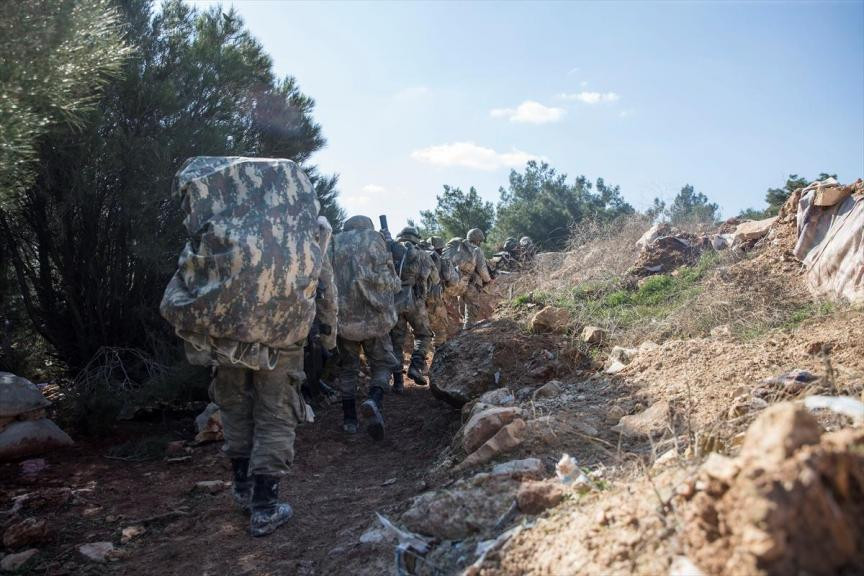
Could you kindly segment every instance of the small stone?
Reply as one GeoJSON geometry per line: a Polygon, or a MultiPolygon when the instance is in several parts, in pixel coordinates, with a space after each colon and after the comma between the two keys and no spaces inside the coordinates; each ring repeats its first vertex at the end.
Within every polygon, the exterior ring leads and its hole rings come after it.
{"type": "Polygon", "coordinates": [[[478,403],[482,403],[494,406],[506,406],[514,403],[515,398],[511,390],[505,387],[492,390],[481,395],[478,399],[478,403]]]}
{"type": "Polygon", "coordinates": [[[79,553],[87,559],[94,562],[103,563],[110,559],[115,550],[114,545],[110,542],[95,542],[81,545],[79,548],[79,553]]]}
{"type": "Polygon", "coordinates": [[[521,415],[521,410],[516,407],[494,407],[476,414],[465,424],[463,431],[462,445],[466,453],[470,454],[492,437],[504,426],[508,424],[521,415]]]}
{"type": "Polygon", "coordinates": [[[535,389],[530,387],[523,387],[518,390],[516,394],[516,398],[521,401],[527,400],[531,398],[535,389]]]}
{"type": "Polygon", "coordinates": [[[665,430],[669,423],[669,402],[662,400],[655,403],[647,409],[637,414],[622,417],[618,424],[611,429],[626,437],[633,438],[645,438],[657,435],[665,430]]]}
{"type": "Polygon", "coordinates": [[[102,510],[102,508],[97,506],[93,507],[85,508],[82,513],[83,516],[88,518],[93,517],[100,513],[102,510]]]}
{"type": "Polygon", "coordinates": [[[605,420],[608,425],[613,426],[619,423],[620,420],[627,414],[625,410],[618,405],[613,405],[608,411],[605,420]]]}
{"type": "Polygon", "coordinates": [[[561,382],[557,380],[551,380],[536,390],[533,395],[535,399],[550,398],[560,395],[562,389],[561,382]]]}
{"type": "Polygon", "coordinates": [[[388,531],[381,527],[376,527],[368,530],[361,535],[358,541],[363,544],[376,544],[385,542],[393,538],[388,531]]]}
{"type": "Polygon", "coordinates": [[[0,571],[7,572],[18,572],[33,558],[38,554],[38,549],[29,549],[18,553],[15,553],[4,556],[0,562],[0,571]]]}
{"type": "Polygon", "coordinates": [[[565,309],[551,306],[547,306],[535,314],[531,320],[531,328],[533,332],[545,332],[562,333],[566,332],[571,321],[570,313],[565,309]]]}
{"type": "Polygon", "coordinates": [[[821,435],[821,426],[814,416],[805,408],[789,402],[785,402],[770,407],[760,414],[747,430],[741,450],[742,461],[759,462],[764,469],[781,463],[803,446],[818,443],[821,435]]]}
{"type": "Polygon", "coordinates": [[[13,549],[22,548],[37,543],[41,543],[48,539],[50,532],[49,527],[44,519],[40,520],[33,518],[27,518],[22,521],[8,527],[3,534],[3,543],[6,548],[13,549]]]}
{"type": "Polygon", "coordinates": [[[215,494],[225,490],[231,484],[220,480],[213,480],[209,481],[201,481],[196,483],[193,489],[195,492],[211,494],[215,494]]]}
{"type": "Polygon", "coordinates": [[[677,461],[678,455],[676,449],[672,448],[658,457],[653,464],[651,468],[657,469],[662,467],[673,462],[677,461]]]}
{"type": "Polygon", "coordinates": [[[606,363],[604,370],[605,373],[614,375],[619,373],[625,369],[626,365],[620,361],[616,360],[612,360],[606,363]]]}
{"type": "Polygon", "coordinates": [[[121,544],[126,544],[144,534],[147,530],[142,526],[138,525],[134,525],[122,529],[121,534],[121,544]]]}
{"type": "Polygon", "coordinates": [[[566,493],[564,486],[560,482],[547,480],[543,481],[531,481],[529,480],[521,484],[517,493],[517,504],[520,511],[526,514],[536,515],[541,513],[547,509],[558,505],[563,499],[566,493]]]}
{"type": "Polygon", "coordinates": [[[165,449],[164,456],[169,459],[175,458],[179,458],[187,456],[190,450],[185,446],[185,441],[175,441],[168,444],[165,449]]]}
{"type": "Polygon", "coordinates": [[[606,331],[599,327],[593,326],[587,326],[582,330],[581,339],[585,342],[591,344],[601,344],[606,338],[606,331]]]}
{"type": "Polygon", "coordinates": [[[633,348],[627,348],[619,346],[614,346],[609,355],[609,360],[613,362],[616,361],[626,365],[638,356],[640,350],[633,348]]]}
{"type": "Polygon", "coordinates": [[[735,460],[712,451],[700,469],[704,474],[727,485],[731,483],[740,470],[735,460]]]}
{"type": "Polygon", "coordinates": [[[514,460],[494,465],[491,472],[492,476],[505,475],[519,477],[527,476],[530,477],[541,478],[545,472],[545,468],[542,462],[536,458],[526,458],[528,459],[514,460]]]}
{"type": "Polygon", "coordinates": [[[723,324],[725,325],[716,326],[710,330],[710,337],[717,339],[721,339],[730,337],[732,333],[729,324],[723,324]]]}
{"type": "Polygon", "coordinates": [[[655,350],[659,348],[658,344],[652,341],[646,341],[641,343],[638,348],[639,352],[650,352],[655,350]]]}
{"type": "Polygon", "coordinates": [[[457,471],[466,469],[476,465],[485,463],[489,461],[500,454],[513,450],[523,442],[523,434],[525,433],[526,425],[525,421],[521,418],[517,418],[502,428],[491,438],[464,459],[456,468],[457,471]]]}

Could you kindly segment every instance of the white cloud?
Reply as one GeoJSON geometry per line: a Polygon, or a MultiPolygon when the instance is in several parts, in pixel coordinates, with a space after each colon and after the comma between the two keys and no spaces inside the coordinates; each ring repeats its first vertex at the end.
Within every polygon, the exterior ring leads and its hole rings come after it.
{"type": "Polygon", "coordinates": [[[584,91],[577,93],[564,93],[560,94],[560,98],[567,100],[573,100],[582,102],[587,104],[608,103],[615,102],[620,100],[620,95],[614,92],[606,92],[604,93],[592,91],[584,91]]]}
{"type": "Polygon", "coordinates": [[[417,85],[404,88],[400,90],[393,95],[393,98],[400,101],[411,100],[423,97],[430,93],[430,89],[424,85],[417,85]]]}
{"type": "Polygon", "coordinates": [[[498,118],[509,118],[510,122],[521,123],[540,124],[553,123],[558,121],[564,117],[565,110],[561,108],[549,107],[534,101],[524,101],[516,109],[508,108],[504,108],[494,109],[490,111],[490,116],[498,118]]]}
{"type": "Polygon", "coordinates": [[[360,195],[348,195],[342,199],[347,206],[353,207],[364,206],[368,204],[371,200],[370,196],[360,195]]]}
{"type": "Polygon", "coordinates": [[[623,110],[618,113],[619,118],[626,118],[635,115],[636,111],[632,108],[628,108],[623,110]]]}
{"type": "Polygon", "coordinates": [[[589,82],[587,80],[583,80],[581,81],[580,82],[580,87],[584,88],[588,86],[589,82]]]}
{"type": "Polygon", "coordinates": [[[382,186],[375,184],[367,184],[360,189],[367,194],[380,194],[386,192],[386,188],[382,186]]]}
{"type": "Polygon", "coordinates": [[[438,166],[452,167],[454,166],[470,168],[487,171],[493,171],[500,168],[505,168],[521,167],[530,160],[542,160],[543,158],[532,154],[514,149],[510,152],[498,152],[491,148],[480,146],[472,142],[455,142],[425,148],[413,151],[410,156],[416,160],[438,166]]]}
{"type": "Polygon", "coordinates": [[[574,67],[570,69],[567,74],[570,75],[572,75],[577,73],[582,69],[578,67],[574,67]]]}

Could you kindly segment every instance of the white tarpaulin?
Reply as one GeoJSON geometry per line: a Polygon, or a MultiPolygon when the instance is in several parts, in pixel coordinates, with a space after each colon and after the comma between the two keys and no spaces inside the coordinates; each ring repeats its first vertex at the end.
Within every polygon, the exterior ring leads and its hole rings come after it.
{"type": "Polygon", "coordinates": [[[816,295],[847,299],[854,303],[864,303],[864,183],[860,179],[850,186],[841,186],[832,178],[813,183],[802,191],[797,210],[797,224],[798,238],[793,255],[802,261],[807,271],[807,284],[816,295]],[[832,205],[818,205],[828,203],[827,198],[836,203],[832,205]]]}

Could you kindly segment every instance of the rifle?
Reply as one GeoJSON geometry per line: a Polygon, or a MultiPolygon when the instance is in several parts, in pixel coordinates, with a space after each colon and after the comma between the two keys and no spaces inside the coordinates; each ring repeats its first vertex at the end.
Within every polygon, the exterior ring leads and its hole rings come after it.
{"type": "Polygon", "coordinates": [[[321,343],[320,334],[330,334],[332,327],[322,324],[316,317],[308,333],[304,350],[304,371],[306,375],[306,380],[302,387],[302,391],[307,403],[318,409],[322,400],[331,403],[338,397],[337,392],[322,380],[330,365],[331,355],[321,343]]]}
{"type": "Polygon", "coordinates": [[[385,215],[380,215],[379,218],[380,231],[383,236],[388,243],[392,242],[393,239],[388,227],[387,216],[385,215]]]}

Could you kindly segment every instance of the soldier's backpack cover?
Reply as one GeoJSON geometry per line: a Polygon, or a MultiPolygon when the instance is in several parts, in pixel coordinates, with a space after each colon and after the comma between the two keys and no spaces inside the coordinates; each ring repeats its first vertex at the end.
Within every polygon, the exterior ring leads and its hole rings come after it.
{"type": "Polygon", "coordinates": [[[188,160],[175,176],[173,192],[180,199],[190,240],[180,254],[177,270],[166,289],[160,307],[160,312],[186,342],[189,361],[197,364],[240,364],[255,369],[275,366],[274,351],[293,348],[306,337],[315,315],[315,294],[322,263],[322,251],[316,239],[319,207],[313,186],[304,172],[291,160],[235,157],[195,157],[188,160]]]}
{"type": "Polygon", "coordinates": [[[338,332],[341,337],[354,341],[361,341],[388,334],[397,321],[397,313],[394,303],[394,296],[400,291],[401,283],[395,271],[390,251],[381,234],[375,231],[371,220],[364,216],[354,216],[344,223],[342,232],[334,236],[332,242],[334,275],[339,299],[338,332]]]}
{"type": "Polygon", "coordinates": [[[449,241],[443,251],[443,255],[450,260],[451,264],[464,276],[469,276],[474,272],[475,266],[475,258],[472,249],[467,246],[465,241],[458,238],[454,238],[449,241]]]}

